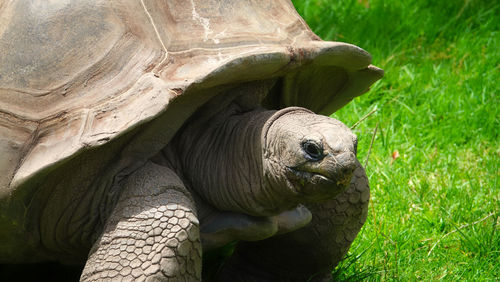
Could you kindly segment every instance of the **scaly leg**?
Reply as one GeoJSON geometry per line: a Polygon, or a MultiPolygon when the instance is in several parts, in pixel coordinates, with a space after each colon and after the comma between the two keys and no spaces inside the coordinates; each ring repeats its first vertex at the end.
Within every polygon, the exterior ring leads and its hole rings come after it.
{"type": "Polygon", "coordinates": [[[168,168],[151,163],[147,163],[144,167],[137,171],[126,180],[123,187],[123,191],[117,204],[107,221],[102,235],[95,243],[90,253],[80,281],[124,280],[129,281],[159,280],[164,281],[201,281],[201,246],[199,236],[199,225],[193,200],[179,178],[168,168]]]}

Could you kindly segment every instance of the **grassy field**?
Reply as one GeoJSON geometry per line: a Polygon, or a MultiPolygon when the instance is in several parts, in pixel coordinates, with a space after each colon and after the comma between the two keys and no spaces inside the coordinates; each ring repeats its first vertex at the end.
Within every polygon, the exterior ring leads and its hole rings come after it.
{"type": "Polygon", "coordinates": [[[340,280],[354,279],[387,280],[500,280],[500,183],[499,179],[500,139],[499,91],[500,85],[500,2],[483,0],[417,1],[349,0],[295,0],[294,4],[313,30],[324,39],[347,42],[360,46],[373,55],[373,63],[386,71],[386,76],[367,93],[333,115],[351,126],[368,113],[374,112],[354,130],[359,138],[359,158],[363,164],[367,157],[373,133],[377,129],[367,166],[372,192],[368,220],[351,248],[348,258],[333,271],[334,278],[340,280]]]}

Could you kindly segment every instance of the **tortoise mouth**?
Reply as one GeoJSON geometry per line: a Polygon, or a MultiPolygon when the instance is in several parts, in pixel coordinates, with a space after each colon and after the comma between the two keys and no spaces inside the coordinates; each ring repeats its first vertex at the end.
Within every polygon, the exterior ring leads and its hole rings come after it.
{"type": "Polygon", "coordinates": [[[294,185],[297,191],[307,202],[312,201],[326,200],[336,196],[343,191],[350,185],[352,174],[347,174],[340,177],[335,177],[325,172],[314,169],[310,169],[294,167],[287,167],[287,171],[289,172],[289,179],[294,185]]]}
{"type": "Polygon", "coordinates": [[[305,179],[317,179],[323,181],[329,181],[333,183],[333,179],[329,176],[322,172],[315,170],[311,170],[294,167],[287,167],[287,169],[293,173],[298,177],[305,179]]]}

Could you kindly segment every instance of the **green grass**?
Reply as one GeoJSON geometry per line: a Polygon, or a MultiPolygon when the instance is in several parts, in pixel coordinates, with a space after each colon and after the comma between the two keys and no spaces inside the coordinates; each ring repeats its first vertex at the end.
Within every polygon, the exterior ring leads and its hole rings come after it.
{"type": "Polygon", "coordinates": [[[351,126],[372,110],[377,110],[354,130],[359,139],[359,160],[365,161],[374,129],[379,124],[367,166],[372,195],[367,222],[355,241],[346,260],[332,272],[336,280],[360,279],[381,280],[498,280],[500,276],[500,188],[499,173],[500,139],[499,91],[500,85],[500,1],[451,1],[315,0],[295,0],[295,6],[314,31],[325,40],[343,41],[360,46],[373,55],[373,63],[386,71],[385,77],[372,87],[371,91],[332,115],[351,126]],[[397,151],[400,157],[393,158],[397,151]]]}

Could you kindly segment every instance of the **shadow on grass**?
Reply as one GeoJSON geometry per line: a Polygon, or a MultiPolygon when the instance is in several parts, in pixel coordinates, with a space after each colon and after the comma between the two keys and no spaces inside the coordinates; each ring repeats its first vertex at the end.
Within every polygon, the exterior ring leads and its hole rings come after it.
{"type": "MultiPolygon", "coordinates": [[[[372,280],[380,276],[380,269],[370,266],[366,266],[362,269],[355,269],[356,263],[359,259],[359,257],[353,256],[347,256],[344,260],[340,262],[338,266],[332,271],[331,276],[332,281],[363,281],[372,280]]],[[[309,280],[314,282],[314,279],[309,280]]]]}
{"type": "Polygon", "coordinates": [[[63,281],[68,282],[75,281],[79,281],[80,276],[84,265],[65,265],[53,262],[48,263],[24,264],[0,264],[0,281],[7,281],[11,282],[17,281],[30,282],[49,281],[54,282],[63,281]]]}
{"type": "MultiPolygon", "coordinates": [[[[80,276],[83,269],[83,265],[66,265],[54,262],[46,262],[48,263],[25,264],[0,264],[0,281],[6,281],[13,282],[17,281],[30,282],[46,281],[57,282],[62,281],[66,282],[79,281],[80,276]]],[[[353,254],[348,256],[332,271],[331,276],[332,281],[365,281],[376,277],[380,274],[380,270],[369,266],[362,269],[356,269],[356,263],[364,253],[357,255],[353,254]]],[[[203,281],[216,281],[216,275],[224,263],[226,259],[230,257],[236,244],[231,244],[218,250],[204,254],[203,271],[203,281]]],[[[317,281],[318,277],[312,276],[308,281],[317,281]]]]}

